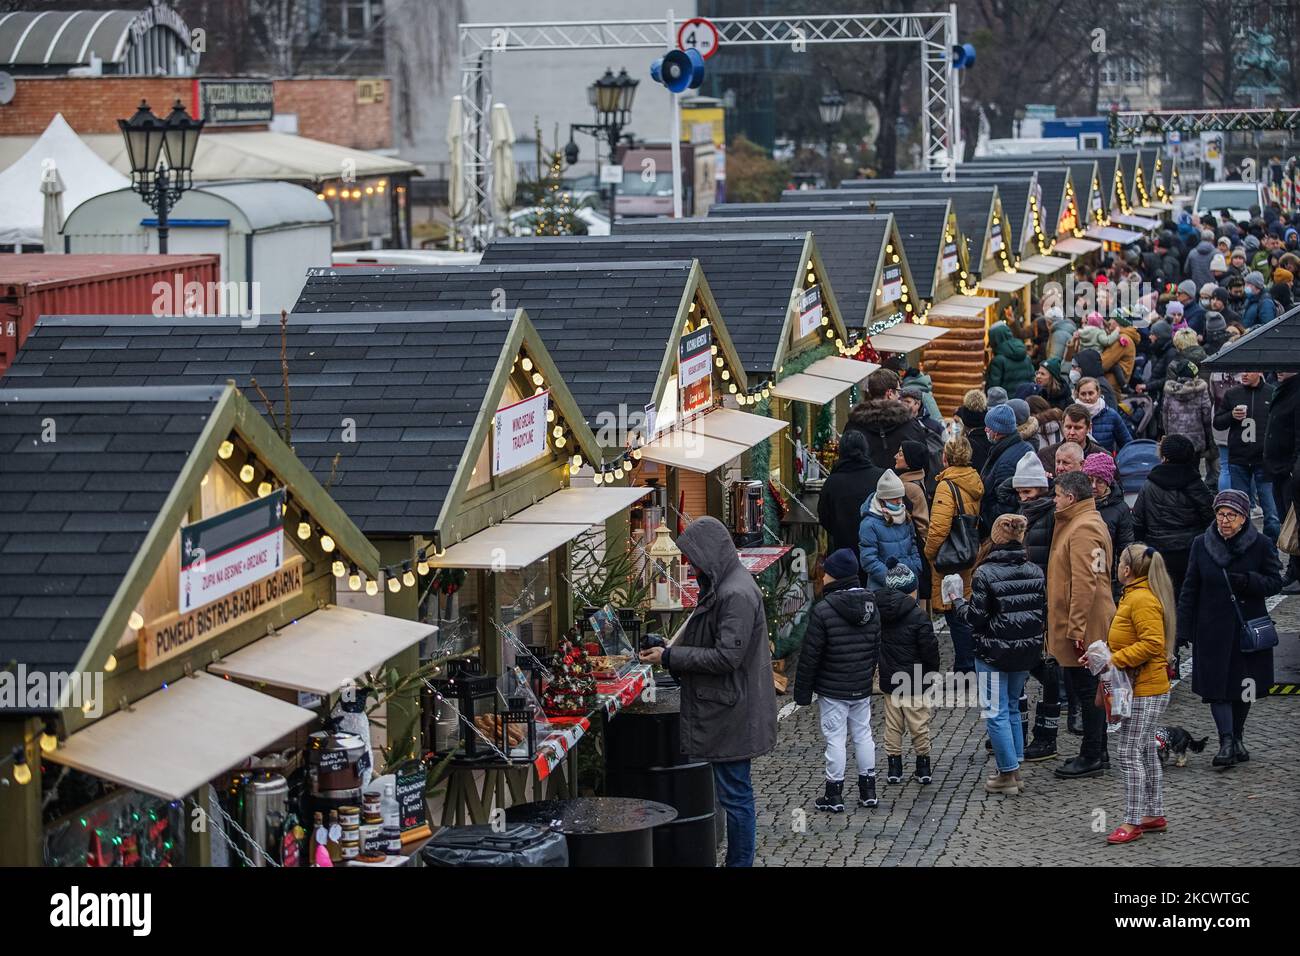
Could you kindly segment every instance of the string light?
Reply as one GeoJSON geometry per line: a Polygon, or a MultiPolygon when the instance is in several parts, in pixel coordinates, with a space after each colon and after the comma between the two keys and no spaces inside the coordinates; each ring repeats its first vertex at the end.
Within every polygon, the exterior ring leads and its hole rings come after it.
{"type": "Polygon", "coordinates": [[[343,578],[346,574],[346,567],[342,561],[337,559],[333,561],[331,568],[334,578],[343,578]]]}
{"type": "Polygon", "coordinates": [[[522,358],[520,365],[525,372],[531,372],[534,366],[533,360],[526,356],[522,358]]]}
{"type": "Polygon", "coordinates": [[[576,471],[581,469],[583,465],[583,459],[581,454],[575,454],[571,459],[570,463],[572,470],[576,471]]]}
{"type": "Polygon", "coordinates": [[[404,572],[402,578],[403,585],[410,587],[414,587],[416,583],[415,575],[412,569],[410,561],[404,563],[404,572]]]}
{"type": "Polygon", "coordinates": [[[367,595],[372,597],[378,594],[378,583],[373,579],[367,579],[365,586],[365,592],[367,595]]]}
{"type": "Polygon", "coordinates": [[[259,498],[267,497],[274,489],[272,483],[268,480],[264,478],[258,485],[257,494],[259,498]]]}
{"type": "Polygon", "coordinates": [[[110,654],[104,665],[104,670],[110,673],[116,670],[117,664],[117,660],[114,654],[110,653],[110,654]]]}
{"type": "Polygon", "coordinates": [[[336,547],[336,543],[332,536],[318,528],[320,535],[320,545],[323,551],[327,553],[333,553],[336,547]]]}
{"type": "Polygon", "coordinates": [[[14,780],[20,785],[27,785],[32,779],[30,768],[28,764],[25,749],[20,746],[15,746],[13,753],[13,760],[14,762],[13,773],[14,780]]]}
{"type": "Polygon", "coordinates": [[[615,479],[613,472],[605,472],[603,476],[603,480],[605,484],[613,484],[615,479]]]}
{"type": "Polygon", "coordinates": [[[401,590],[401,582],[397,575],[390,570],[386,570],[387,587],[390,592],[396,594],[401,590]]]}
{"type": "Polygon", "coordinates": [[[233,454],[235,445],[231,440],[227,439],[222,441],[218,449],[218,455],[221,460],[228,460],[233,454]]]}
{"type": "Polygon", "coordinates": [[[348,580],[348,586],[351,591],[357,591],[361,589],[362,585],[361,579],[355,566],[351,568],[348,580]]]}
{"type": "Polygon", "coordinates": [[[40,737],[40,749],[45,753],[53,753],[57,748],[58,743],[57,730],[57,724],[52,720],[47,720],[44,725],[43,731],[40,737]]]}
{"type": "Polygon", "coordinates": [[[139,631],[144,625],[144,619],[138,610],[133,610],[130,615],[128,621],[128,626],[133,630],[139,631]]]}
{"type": "Polygon", "coordinates": [[[297,535],[300,540],[305,541],[309,540],[311,536],[311,525],[305,518],[299,522],[297,529],[297,535]]]}
{"type": "Polygon", "coordinates": [[[255,464],[256,460],[254,456],[250,455],[240,470],[239,475],[240,479],[245,483],[251,483],[255,475],[255,464]]]}

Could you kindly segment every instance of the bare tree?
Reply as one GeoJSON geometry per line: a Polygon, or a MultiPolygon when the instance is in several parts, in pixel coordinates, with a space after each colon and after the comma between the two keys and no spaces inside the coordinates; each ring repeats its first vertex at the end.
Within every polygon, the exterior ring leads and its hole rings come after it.
{"type": "Polygon", "coordinates": [[[292,76],[299,61],[299,55],[309,44],[314,32],[309,17],[310,0],[248,0],[249,22],[255,42],[274,74],[282,76],[292,76]]]}

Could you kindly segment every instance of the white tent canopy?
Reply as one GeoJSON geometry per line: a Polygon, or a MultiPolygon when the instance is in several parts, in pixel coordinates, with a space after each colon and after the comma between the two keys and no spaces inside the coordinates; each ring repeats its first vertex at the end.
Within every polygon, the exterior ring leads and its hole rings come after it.
{"type": "MultiPolygon", "coordinates": [[[[46,198],[41,188],[44,178],[57,176],[63,183],[62,203],[65,213],[75,209],[81,202],[99,195],[129,187],[129,179],[106,162],[76,134],[60,114],[56,114],[46,129],[16,161],[0,172],[0,245],[42,245],[46,198]]],[[[62,252],[61,248],[46,251],[62,252]]]]}

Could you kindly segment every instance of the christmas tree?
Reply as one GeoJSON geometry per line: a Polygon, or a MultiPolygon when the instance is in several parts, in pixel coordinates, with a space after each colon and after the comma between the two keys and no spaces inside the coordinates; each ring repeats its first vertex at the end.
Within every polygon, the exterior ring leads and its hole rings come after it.
{"type": "Polygon", "coordinates": [[[531,218],[530,226],[536,236],[568,236],[585,234],[585,225],[576,217],[572,194],[562,181],[562,173],[564,160],[562,151],[554,150],[543,154],[540,128],[536,128],[537,140],[537,158],[538,180],[531,184],[530,190],[536,209],[531,218]]]}
{"type": "Polygon", "coordinates": [[[597,706],[596,687],[587,651],[581,646],[564,640],[556,656],[552,671],[552,678],[543,693],[542,702],[544,710],[551,715],[587,714],[597,706]]]}

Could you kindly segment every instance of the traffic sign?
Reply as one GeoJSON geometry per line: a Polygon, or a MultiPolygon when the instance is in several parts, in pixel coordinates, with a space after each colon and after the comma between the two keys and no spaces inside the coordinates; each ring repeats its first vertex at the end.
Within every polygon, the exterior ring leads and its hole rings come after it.
{"type": "Polygon", "coordinates": [[[720,42],[719,33],[716,27],[710,20],[700,17],[696,17],[683,22],[679,28],[677,36],[678,47],[683,50],[694,48],[706,59],[710,58],[717,52],[720,42]]]}

